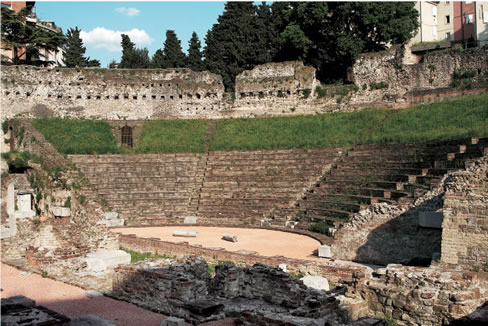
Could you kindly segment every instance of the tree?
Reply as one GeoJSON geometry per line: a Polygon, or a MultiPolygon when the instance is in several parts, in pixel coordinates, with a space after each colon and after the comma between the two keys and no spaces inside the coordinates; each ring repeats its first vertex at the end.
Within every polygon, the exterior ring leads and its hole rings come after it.
{"type": "Polygon", "coordinates": [[[164,62],[164,57],[163,53],[161,49],[158,49],[153,56],[151,62],[151,66],[154,68],[163,68],[164,62]]]}
{"type": "Polygon", "coordinates": [[[132,68],[135,64],[133,61],[134,57],[133,55],[135,48],[135,44],[131,41],[129,36],[125,34],[121,34],[122,42],[121,40],[122,52],[122,56],[120,66],[120,68],[132,68]]]}
{"type": "MultiPolygon", "coordinates": [[[[58,32],[54,32],[40,27],[34,24],[28,23],[26,20],[27,16],[31,14],[32,7],[25,7],[16,14],[8,8],[2,6],[1,11],[2,48],[13,48],[13,64],[20,64],[22,63],[31,64],[33,57],[45,57],[39,49],[45,49],[51,51],[57,50],[57,48],[63,45],[65,38],[63,34],[58,32]]],[[[45,60],[39,60],[41,64],[49,63],[45,60]]]]}
{"type": "Polygon", "coordinates": [[[66,42],[64,46],[65,53],[64,57],[65,65],[68,67],[77,67],[75,66],[84,67],[100,67],[100,61],[95,59],[85,58],[84,56],[86,49],[83,45],[80,35],[81,30],[79,30],[77,26],[74,29],[70,28],[67,32],[66,37],[66,42]]]}
{"type": "Polygon", "coordinates": [[[318,70],[318,76],[320,80],[345,78],[347,69],[351,66],[360,53],[385,49],[388,44],[402,44],[412,37],[418,27],[417,14],[413,3],[403,2],[301,2],[299,3],[290,3],[285,6],[281,6],[278,15],[282,15],[280,20],[276,19],[281,25],[279,26],[282,46],[275,59],[281,60],[302,59],[308,64],[315,66],[318,70]]]}
{"type": "Polygon", "coordinates": [[[188,55],[187,60],[187,66],[194,71],[201,71],[203,68],[203,66],[201,48],[201,44],[197,34],[194,31],[190,40],[189,43],[188,55]]]}
{"type": "Polygon", "coordinates": [[[226,90],[231,91],[234,89],[235,76],[246,69],[252,69],[256,64],[260,64],[271,58],[265,45],[267,42],[262,40],[261,35],[262,29],[256,27],[261,25],[257,18],[256,7],[250,2],[226,2],[223,14],[219,16],[218,21],[207,34],[206,39],[206,45],[204,52],[206,69],[214,73],[222,75],[226,90]]]}
{"type": "Polygon", "coordinates": [[[133,69],[143,69],[151,67],[151,62],[149,58],[148,49],[146,48],[135,48],[135,44],[131,41],[129,36],[125,34],[121,34],[122,42],[121,40],[122,52],[122,57],[120,65],[120,68],[133,69]]]}
{"type": "Polygon", "coordinates": [[[167,30],[166,35],[166,39],[164,43],[163,54],[163,68],[176,68],[185,67],[186,57],[182,50],[180,41],[177,37],[175,32],[172,30],[167,30]]]}

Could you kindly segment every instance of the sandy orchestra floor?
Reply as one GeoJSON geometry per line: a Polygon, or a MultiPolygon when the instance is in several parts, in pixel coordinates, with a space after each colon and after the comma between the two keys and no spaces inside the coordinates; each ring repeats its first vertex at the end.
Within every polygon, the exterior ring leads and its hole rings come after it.
{"type": "Polygon", "coordinates": [[[206,248],[220,247],[230,251],[237,251],[241,250],[254,251],[264,256],[284,256],[290,258],[313,260],[322,260],[314,254],[321,242],[307,236],[286,232],[260,229],[238,228],[183,226],[165,226],[167,227],[121,228],[112,229],[113,232],[119,232],[123,234],[134,234],[138,237],[143,238],[158,238],[164,241],[175,242],[187,242],[193,245],[201,245],[206,248]],[[174,230],[194,231],[198,232],[198,236],[194,238],[186,237],[175,237],[172,235],[174,230]],[[224,232],[238,236],[238,242],[234,243],[221,239],[224,232]]]}

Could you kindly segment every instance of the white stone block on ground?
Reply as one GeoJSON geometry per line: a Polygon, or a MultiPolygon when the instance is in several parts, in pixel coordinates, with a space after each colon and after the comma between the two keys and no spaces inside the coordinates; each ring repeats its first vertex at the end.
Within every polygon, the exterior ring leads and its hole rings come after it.
{"type": "Polygon", "coordinates": [[[331,258],[332,256],[331,251],[331,247],[327,245],[320,245],[318,249],[318,256],[324,258],[331,258]]]}
{"type": "Polygon", "coordinates": [[[87,290],[86,292],[86,296],[89,298],[103,297],[104,295],[100,292],[93,290],[87,290]]]}
{"type": "Polygon", "coordinates": [[[75,317],[71,319],[70,326],[116,326],[116,325],[95,315],[88,314],[86,315],[82,315],[75,317]]]}
{"type": "Polygon", "coordinates": [[[8,228],[1,226],[0,229],[0,239],[4,239],[8,238],[12,236],[11,233],[10,228],[8,228]]]}
{"type": "Polygon", "coordinates": [[[53,207],[51,209],[52,214],[57,217],[68,217],[71,215],[71,211],[70,208],[66,207],[57,206],[53,207]]]}
{"type": "Polygon", "coordinates": [[[17,202],[18,210],[21,211],[31,211],[32,209],[32,202],[31,204],[32,195],[29,193],[23,193],[17,195],[17,202]]]}
{"type": "Polygon", "coordinates": [[[119,214],[116,212],[105,212],[103,216],[105,218],[103,219],[110,220],[114,220],[119,218],[119,214]]]}
{"type": "Polygon", "coordinates": [[[28,211],[15,211],[13,214],[14,218],[16,219],[31,218],[36,216],[36,212],[32,210],[28,211]]]}
{"type": "Polygon", "coordinates": [[[168,317],[168,318],[162,321],[160,325],[161,326],[185,326],[186,324],[184,319],[173,317],[168,317]]]}
{"type": "Polygon", "coordinates": [[[323,277],[319,276],[306,276],[300,279],[306,286],[319,290],[323,290],[328,291],[329,289],[329,284],[327,279],[323,277]]]}
{"type": "Polygon", "coordinates": [[[238,237],[232,234],[224,233],[222,237],[222,239],[227,241],[234,242],[238,242],[238,237]]]}
{"type": "Polygon", "coordinates": [[[432,211],[428,212],[419,212],[419,226],[423,227],[432,228],[442,228],[442,224],[444,216],[442,212],[439,212],[432,211]]]}
{"type": "Polygon", "coordinates": [[[196,224],[198,219],[197,218],[196,216],[186,216],[184,219],[184,224],[196,224]]]}
{"type": "Polygon", "coordinates": [[[295,227],[299,222],[295,221],[286,221],[285,223],[285,227],[288,227],[294,229],[295,227]]]}
{"type": "Polygon", "coordinates": [[[188,231],[177,230],[173,231],[173,236],[176,237],[197,237],[198,233],[199,232],[189,231],[188,231]]]}
{"type": "Polygon", "coordinates": [[[120,264],[130,264],[131,259],[131,255],[122,250],[104,250],[90,253],[86,256],[85,260],[87,264],[88,269],[93,272],[104,272],[106,269],[114,267],[120,264]]]}
{"type": "Polygon", "coordinates": [[[279,264],[278,268],[282,270],[283,272],[287,272],[287,265],[285,264],[279,264]]]}

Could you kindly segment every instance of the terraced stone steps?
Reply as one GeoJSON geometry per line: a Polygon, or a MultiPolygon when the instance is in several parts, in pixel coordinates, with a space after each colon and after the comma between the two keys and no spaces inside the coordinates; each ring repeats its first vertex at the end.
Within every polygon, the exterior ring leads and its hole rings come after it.
{"type": "Polygon", "coordinates": [[[322,179],[307,191],[292,207],[275,211],[273,216],[277,224],[287,220],[301,220],[298,227],[307,228],[307,224],[324,220],[331,226],[346,220],[353,214],[373,203],[383,202],[394,203],[406,203],[413,202],[416,197],[423,194],[439,183],[443,175],[449,172],[465,168],[472,158],[480,157],[487,152],[488,138],[482,139],[466,139],[413,144],[375,145],[371,146],[367,145],[355,146],[349,150],[328,174],[324,175],[322,179]]]}

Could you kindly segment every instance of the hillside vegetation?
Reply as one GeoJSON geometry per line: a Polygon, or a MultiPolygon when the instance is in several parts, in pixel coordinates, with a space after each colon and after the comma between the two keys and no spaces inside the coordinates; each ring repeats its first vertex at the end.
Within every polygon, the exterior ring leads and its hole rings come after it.
{"type": "MultiPolygon", "coordinates": [[[[363,144],[379,144],[424,141],[488,136],[488,93],[467,97],[439,103],[420,105],[401,110],[381,109],[370,109],[349,113],[335,113],[306,116],[242,119],[226,119],[217,121],[215,134],[210,146],[210,150],[240,150],[306,148],[363,144]]],[[[149,153],[203,152],[205,137],[209,124],[207,120],[167,120],[147,121],[144,125],[139,143],[134,150],[119,149],[111,132],[111,127],[107,122],[84,120],[69,120],[57,118],[35,120],[33,124],[60,152],[66,154],[149,153]]]]}

